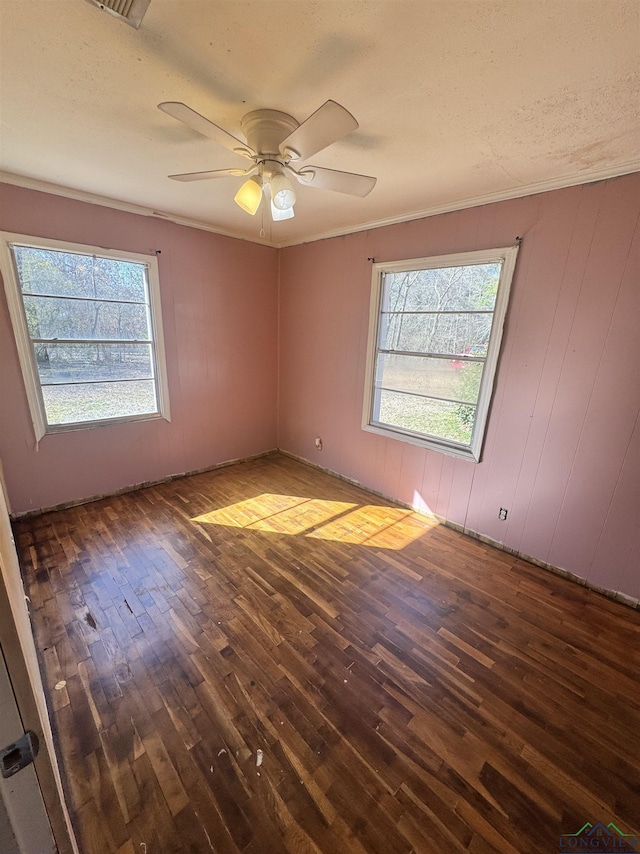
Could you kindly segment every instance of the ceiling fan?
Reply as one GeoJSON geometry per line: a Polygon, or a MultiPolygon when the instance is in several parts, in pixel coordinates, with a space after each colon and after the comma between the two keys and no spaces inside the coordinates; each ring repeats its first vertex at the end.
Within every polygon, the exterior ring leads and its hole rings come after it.
{"type": "Polygon", "coordinates": [[[243,142],[181,102],[163,102],[158,105],[159,109],[231,151],[252,161],[252,166],[246,169],[234,168],[170,175],[170,179],[186,182],[229,176],[238,176],[247,178],[234,197],[235,202],[249,214],[255,215],[260,206],[263,195],[270,197],[271,212],[274,222],[293,218],[296,195],[292,179],[304,185],[325,189],[360,197],[366,196],[375,186],[376,178],[368,176],[309,165],[294,168],[293,164],[305,160],[358,128],[357,120],[343,107],[333,100],[328,100],[300,125],[292,116],[276,110],[262,109],[247,113],[240,122],[247,142],[243,142]]]}

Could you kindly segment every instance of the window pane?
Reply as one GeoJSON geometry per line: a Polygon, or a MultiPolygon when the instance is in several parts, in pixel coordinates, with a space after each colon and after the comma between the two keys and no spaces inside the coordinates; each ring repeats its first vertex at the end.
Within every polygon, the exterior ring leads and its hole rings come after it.
{"type": "Polygon", "coordinates": [[[96,296],[100,298],[143,302],[147,302],[146,269],[144,264],[97,257],[95,261],[94,277],[97,291],[96,296]]]}
{"type": "Polygon", "coordinates": [[[75,300],[24,295],[25,308],[30,335],[34,338],[90,339],[150,339],[146,306],[103,302],[98,302],[91,300],[75,300]]]}
{"type": "Polygon", "coordinates": [[[154,380],[140,380],[131,382],[116,382],[86,385],[61,385],[43,386],[42,390],[47,420],[50,425],[81,422],[155,413],[157,409],[154,380]]]}
{"type": "Polygon", "coordinates": [[[23,293],[32,293],[145,302],[147,298],[146,277],[146,266],[139,263],[108,259],[53,250],[14,246],[13,252],[23,293]]]}
{"type": "Polygon", "coordinates": [[[376,386],[403,391],[412,392],[463,402],[476,403],[484,364],[442,359],[432,359],[425,357],[403,356],[379,354],[376,378],[376,386]]]}
{"type": "Polygon", "coordinates": [[[126,379],[145,379],[154,377],[151,345],[135,344],[62,344],[49,343],[34,345],[38,370],[41,382],[46,385],[60,383],[87,382],[126,379]]]}
{"type": "Polygon", "coordinates": [[[493,310],[501,268],[500,262],[476,265],[402,272],[384,273],[382,311],[462,311],[493,310]]]}
{"type": "Polygon", "coordinates": [[[374,422],[404,429],[413,432],[469,445],[471,440],[475,415],[475,407],[468,404],[458,404],[432,400],[401,393],[378,390],[376,394],[376,402],[374,408],[374,422]]]}
{"type": "Polygon", "coordinates": [[[475,355],[485,357],[490,334],[493,314],[381,314],[380,345],[381,349],[461,355],[475,355]]]}

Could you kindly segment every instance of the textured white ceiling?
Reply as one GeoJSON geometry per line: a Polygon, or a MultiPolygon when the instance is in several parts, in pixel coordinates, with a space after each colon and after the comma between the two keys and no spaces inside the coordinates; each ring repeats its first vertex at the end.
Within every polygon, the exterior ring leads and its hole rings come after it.
{"type": "Polygon", "coordinates": [[[0,0],[0,167],[7,173],[138,205],[252,240],[259,240],[260,218],[244,214],[232,201],[239,177],[181,185],[166,178],[168,174],[245,165],[243,160],[156,110],[163,100],[183,101],[237,136],[244,113],[263,107],[279,109],[302,121],[329,97],[343,104],[359,120],[360,130],[311,158],[316,165],[378,176],[378,185],[365,200],[301,186],[294,220],[265,225],[269,242],[282,245],[427,212],[640,169],[640,7],[637,0],[389,0],[153,0],[138,31],[82,0],[0,0]]]}

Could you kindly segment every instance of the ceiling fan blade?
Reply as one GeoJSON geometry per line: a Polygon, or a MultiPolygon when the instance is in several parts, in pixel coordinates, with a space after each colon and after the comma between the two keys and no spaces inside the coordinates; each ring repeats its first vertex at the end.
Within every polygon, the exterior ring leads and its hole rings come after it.
{"type": "Polygon", "coordinates": [[[287,168],[295,174],[299,182],[310,186],[329,190],[360,197],[364,197],[369,194],[376,184],[377,179],[373,177],[347,172],[312,166],[306,166],[297,172],[290,167],[287,168]]]}
{"type": "Polygon", "coordinates": [[[289,155],[292,160],[304,160],[355,130],[359,127],[358,122],[347,110],[335,101],[328,100],[284,140],[280,145],[280,152],[284,155],[289,155]]]}
{"type": "Polygon", "coordinates": [[[197,181],[228,176],[248,176],[257,172],[257,166],[246,170],[238,169],[226,169],[187,173],[169,175],[168,177],[174,180],[184,182],[197,181]]]}
{"type": "Polygon", "coordinates": [[[172,117],[182,122],[194,130],[218,143],[229,150],[246,157],[253,157],[256,153],[246,144],[181,102],[165,102],[158,104],[158,108],[172,117]]]}

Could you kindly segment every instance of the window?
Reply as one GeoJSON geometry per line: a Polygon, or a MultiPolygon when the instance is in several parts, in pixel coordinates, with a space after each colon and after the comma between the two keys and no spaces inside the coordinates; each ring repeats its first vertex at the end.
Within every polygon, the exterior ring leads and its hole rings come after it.
{"type": "Polygon", "coordinates": [[[501,340],[503,324],[518,246],[507,248],[390,263],[374,263],[363,429],[462,457],[479,461],[501,340]]]}
{"type": "Polygon", "coordinates": [[[37,440],[46,434],[114,422],[169,417],[168,397],[160,316],[159,284],[156,257],[2,233],[0,245],[2,265],[10,311],[37,440]]]}

